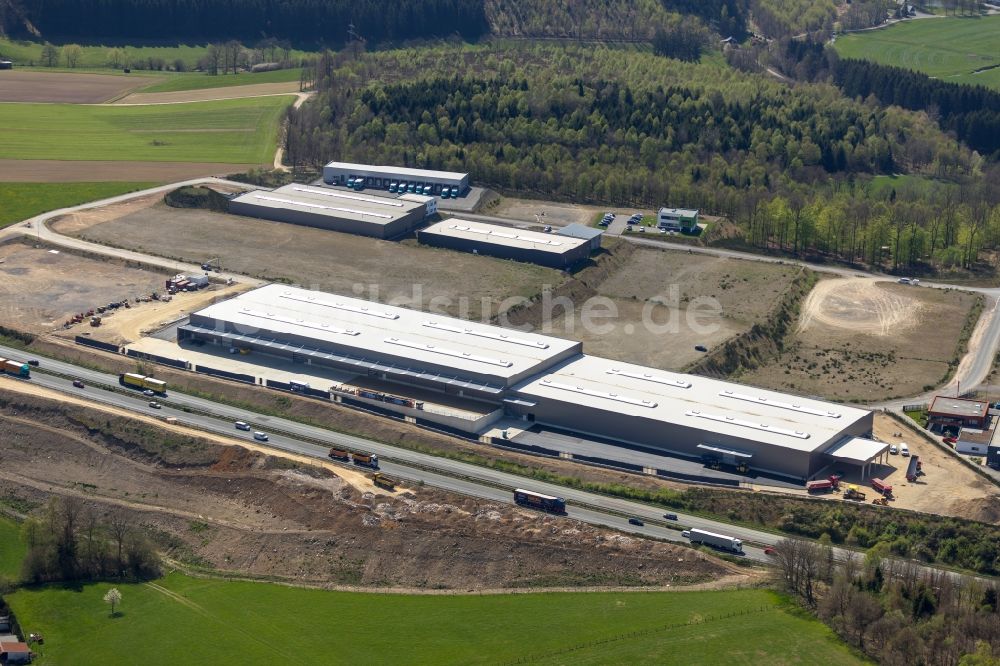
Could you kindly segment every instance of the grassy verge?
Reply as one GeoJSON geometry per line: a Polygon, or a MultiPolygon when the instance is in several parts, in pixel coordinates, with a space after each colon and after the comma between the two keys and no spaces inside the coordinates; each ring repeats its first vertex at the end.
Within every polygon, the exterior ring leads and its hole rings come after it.
{"type": "Polygon", "coordinates": [[[157,183],[137,182],[75,182],[73,183],[0,183],[0,228],[21,221],[50,210],[77,205],[155,186],[157,183]]]}
{"type": "Polygon", "coordinates": [[[54,104],[22,104],[0,105],[0,126],[7,128],[7,138],[0,143],[0,158],[19,159],[220,162],[239,164],[270,163],[275,149],[280,117],[293,98],[289,95],[170,105],[132,106],[89,106],[54,104]]]}
{"type": "Polygon", "coordinates": [[[263,660],[302,663],[356,663],[465,664],[535,661],[543,663],[718,663],[735,659],[741,663],[863,663],[819,622],[790,609],[780,596],[764,590],[640,593],[469,595],[376,595],[291,588],[272,584],[197,579],[174,573],[150,585],[118,585],[123,597],[120,614],[112,619],[101,599],[110,584],[90,584],[74,590],[58,587],[19,590],[7,599],[23,626],[45,634],[46,644],[38,648],[40,664],[65,663],[84,653],[93,664],[171,664],[195,659],[201,663],[240,664],[263,660]]]}
{"type": "Polygon", "coordinates": [[[13,519],[0,515],[0,578],[17,579],[20,573],[21,563],[27,551],[26,545],[21,538],[20,531],[20,525],[13,519]]]}

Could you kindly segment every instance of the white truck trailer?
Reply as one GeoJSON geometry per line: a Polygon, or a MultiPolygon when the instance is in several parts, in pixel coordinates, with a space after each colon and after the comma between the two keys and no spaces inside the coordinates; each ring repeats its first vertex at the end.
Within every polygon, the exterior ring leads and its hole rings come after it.
{"type": "Polygon", "coordinates": [[[706,531],[697,529],[691,529],[682,532],[682,536],[689,538],[692,543],[699,543],[727,550],[738,553],[742,552],[742,544],[741,540],[736,538],[706,531]]]}

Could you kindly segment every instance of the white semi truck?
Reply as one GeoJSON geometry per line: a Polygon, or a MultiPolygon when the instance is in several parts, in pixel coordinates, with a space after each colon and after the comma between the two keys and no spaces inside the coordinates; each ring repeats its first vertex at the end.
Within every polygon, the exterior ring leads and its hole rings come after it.
{"type": "Polygon", "coordinates": [[[727,550],[738,553],[742,553],[742,543],[740,539],[733,537],[696,529],[682,531],[682,536],[686,537],[693,543],[699,543],[727,550]]]}

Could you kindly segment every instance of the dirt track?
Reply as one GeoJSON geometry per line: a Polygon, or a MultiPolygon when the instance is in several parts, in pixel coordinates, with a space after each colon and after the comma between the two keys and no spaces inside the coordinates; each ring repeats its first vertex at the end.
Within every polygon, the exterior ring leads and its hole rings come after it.
{"type": "Polygon", "coordinates": [[[106,102],[135,89],[156,83],[160,78],[78,73],[26,71],[9,70],[0,72],[0,102],[45,103],[101,103],[106,102]]]}
{"type": "Polygon", "coordinates": [[[291,82],[263,83],[193,90],[151,93],[133,93],[117,100],[115,104],[133,105],[138,104],[154,104],[179,103],[241,98],[299,92],[299,82],[291,82]]]}
{"type": "Polygon", "coordinates": [[[144,182],[171,182],[206,176],[222,176],[246,171],[261,165],[247,164],[181,162],[141,162],[34,160],[0,159],[0,182],[88,182],[111,181],[144,182]]]}
{"type": "Polygon", "coordinates": [[[919,321],[922,305],[919,301],[887,290],[875,280],[864,278],[824,279],[816,285],[803,305],[798,331],[803,332],[814,326],[847,329],[859,334],[886,336],[898,333],[910,327],[919,321]]]}

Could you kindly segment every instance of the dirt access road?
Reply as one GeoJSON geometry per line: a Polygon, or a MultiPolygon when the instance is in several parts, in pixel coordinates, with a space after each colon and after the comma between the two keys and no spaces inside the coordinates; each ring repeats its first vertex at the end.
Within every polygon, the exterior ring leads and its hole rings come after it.
{"type": "Polygon", "coordinates": [[[153,77],[77,73],[6,70],[0,72],[0,102],[94,104],[107,102],[118,98],[133,90],[158,82],[161,78],[153,77]]]}

